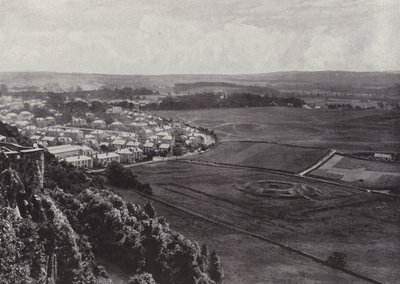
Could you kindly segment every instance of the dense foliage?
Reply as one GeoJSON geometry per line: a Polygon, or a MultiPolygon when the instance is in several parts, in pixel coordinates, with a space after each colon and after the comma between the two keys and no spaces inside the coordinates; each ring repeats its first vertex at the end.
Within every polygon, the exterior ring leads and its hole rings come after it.
{"type": "Polygon", "coordinates": [[[198,245],[189,241],[181,235],[171,230],[163,217],[155,217],[154,211],[152,218],[147,214],[149,210],[129,202],[125,202],[122,198],[107,190],[99,190],[95,188],[89,188],[77,195],[68,194],[59,189],[52,191],[52,196],[68,218],[72,226],[79,234],[88,236],[88,240],[92,245],[95,253],[114,260],[122,267],[137,274],[150,273],[157,283],[195,283],[201,279],[205,283],[212,283],[211,278],[220,283],[221,273],[218,272],[220,268],[219,261],[214,259],[211,255],[209,260],[204,259],[198,245]],[[210,267],[200,267],[199,263],[210,262],[210,267]]]}
{"type": "Polygon", "coordinates": [[[108,181],[111,185],[116,186],[122,188],[133,188],[147,194],[152,194],[152,189],[148,184],[144,184],[139,182],[136,175],[130,170],[123,167],[119,162],[113,161],[107,168],[105,173],[108,181]]]}
{"type": "Polygon", "coordinates": [[[18,127],[11,126],[0,121],[0,135],[6,136],[7,138],[7,142],[16,143],[23,146],[30,146],[33,144],[32,143],[29,138],[26,137],[20,134],[17,128],[18,127]]]}

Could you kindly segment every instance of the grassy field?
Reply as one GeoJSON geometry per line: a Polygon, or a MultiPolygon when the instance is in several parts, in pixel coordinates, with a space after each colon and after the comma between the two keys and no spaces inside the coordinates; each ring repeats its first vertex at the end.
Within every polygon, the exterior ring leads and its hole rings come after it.
{"type": "MultiPolygon", "coordinates": [[[[331,283],[357,283],[357,279],[329,268],[323,266],[315,262],[301,257],[296,254],[285,251],[273,245],[235,231],[218,226],[182,212],[157,202],[153,202],[159,216],[166,216],[171,227],[191,239],[196,240],[201,244],[205,243],[211,249],[216,249],[222,260],[225,274],[223,283],[236,284],[250,283],[248,284],[283,283],[293,284],[302,283],[330,283],[325,279],[330,279],[331,283]]],[[[120,190],[115,191],[122,195],[126,200],[141,204],[145,204],[148,199],[132,191],[120,190]]],[[[113,270],[108,269],[112,277],[117,280],[116,284],[121,284],[128,279],[127,275],[117,269],[113,270]]]]}
{"type": "Polygon", "coordinates": [[[400,187],[400,163],[374,161],[361,159],[335,154],[326,162],[316,169],[309,173],[310,176],[315,176],[347,182],[359,186],[364,186],[376,189],[391,189],[397,191],[400,187]]]}
{"type": "MultiPolygon", "coordinates": [[[[309,180],[298,177],[292,177],[255,170],[196,164],[185,162],[166,162],[133,168],[141,181],[151,183],[155,196],[168,202],[230,225],[279,240],[283,243],[325,259],[334,251],[342,251],[348,255],[348,268],[386,283],[396,283],[400,276],[397,267],[400,262],[400,249],[398,245],[399,232],[397,224],[400,220],[399,201],[339,186],[309,180]],[[301,197],[293,198],[280,198],[255,196],[238,190],[238,185],[254,180],[264,180],[300,183],[318,189],[319,195],[310,199],[301,197]]],[[[255,244],[260,242],[246,236],[222,232],[214,239],[214,226],[206,225],[194,228],[188,225],[187,214],[179,217],[174,217],[177,212],[170,208],[167,210],[162,206],[157,208],[160,214],[165,215],[180,232],[194,239],[212,244],[222,253],[228,279],[225,283],[264,283],[275,282],[267,274],[253,275],[255,269],[251,260],[257,260],[257,266],[269,271],[272,265],[276,270],[276,277],[287,277],[285,283],[313,282],[334,283],[352,283],[358,279],[335,280],[333,275],[315,276],[324,269],[320,267],[319,272],[310,278],[299,280],[299,272],[288,275],[287,270],[301,270],[308,261],[299,259],[299,264],[288,263],[285,254],[277,255],[267,247],[264,251],[255,244]],[[274,259],[271,264],[270,257],[274,259]]],[[[125,199],[132,195],[121,191],[125,199]]]]}
{"type": "Polygon", "coordinates": [[[297,147],[285,145],[281,145],[270,143],[233,142],[223,142],[214,149],[213,150],[197,156],[190,157],[190,159],[210,162],[228,164],[251,167],[264,168],[288,172],[293,173],[297,173],[311,166],[323,157],[328,151],[328,149],[320,148],[313,148],[297,147]]]}
{"type": "Polygon", "coordinates": [[[161,111],[156,113],[165,117],[179,119],[196,125],[214,129],[222,140],[263,140],[291,144],[332,148],[349,151],[369,150],[390,151],[400,151],[400,130],[400,111],[389,111],[369,110],[361,111],[317,110],[309,110],[298,108],[274,107],[261,107],[259,108],[222,109],[215,109],[192,111],[161,111]]]}

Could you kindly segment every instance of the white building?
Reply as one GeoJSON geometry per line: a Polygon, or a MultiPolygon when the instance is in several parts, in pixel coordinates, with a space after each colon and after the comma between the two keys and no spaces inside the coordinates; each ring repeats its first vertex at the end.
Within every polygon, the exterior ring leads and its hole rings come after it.
{"type": "Polygon", "coordinates": [[[130,164],[135,162],[135,154],[128,149],[126,147],[125,149],[121,149],[114,152],[120,156],[120,162],[126,164],[130,164]]]}
{"type": "Polygon", "coordinates": [[[69,157],[65,158],[65,161],[73,165],[78,168],[92,168],[93,166],[93,160],[91,157],[85,156],[71,156],[73,157],[69,157]]]}
{"type": "Polygon", "coordinates": [[[156,147],[154,143],[148,142],[147,142],[143,145],[144,151],[147,154],[152,152],[155,151],[156,147]]]}
{"type": "Polygon", "coordinates": [[[80,146],[74,145],[61,145],[57,146],[49,147],[46,149],[58,159],[65,159],[65,158],[74,156],[78,156],[80,152],[80,146]]]}
{"type": "Polygon", "coordinates": [[[86,119],[73,117],[72,120],[72,126],[78,126],[76,127],[86,126],[87,122],[86,123],[86,119]]]}
{"type": "Polygon", "coordinates": [[[101,129],[106,128],[106,124],[104,120],[96,120],[92,122],[92,126],[95,128],[99,128],[101,129]]]}
{"type": "Polygon", "coordinates": [[[117,154],[112,152],[110,153],[104,153],[98,154],[95,156],[95,160],[98,165],[107,166],[113,161],[120,162],[120,156],[117,154]]]}

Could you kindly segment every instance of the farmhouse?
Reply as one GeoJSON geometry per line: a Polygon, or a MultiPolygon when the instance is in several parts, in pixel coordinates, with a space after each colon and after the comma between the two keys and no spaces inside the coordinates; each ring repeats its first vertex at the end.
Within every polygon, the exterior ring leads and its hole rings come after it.
{"type": "Polygon", "coordinates": [[[391,154],[379,153],[374,153],[374,158],[381,160],[392,160],[392,156],[391,154]]]}

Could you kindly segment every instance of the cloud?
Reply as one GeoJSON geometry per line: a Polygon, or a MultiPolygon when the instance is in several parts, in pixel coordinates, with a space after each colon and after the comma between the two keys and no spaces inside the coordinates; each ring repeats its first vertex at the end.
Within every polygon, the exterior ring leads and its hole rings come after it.
{"type": "Polygon", "coordinates": [[[399,40],[400,3],[395,0],[356,0],[343,2],[338,0],[315,1],[307,0],[291,1],[231,0],[177,0],[173,1],[137,0],[104,1],[98,0],[79,1],[75,0],[3,0],[0,20],[0,71],[26,70],[31,71],[45,70],[52,71],[129,74],[202,73],[253,73],[286,70],[322,70],[333,69],[356,70],[400,69],[399,40]]]}

